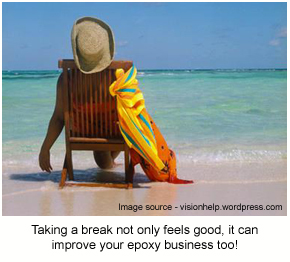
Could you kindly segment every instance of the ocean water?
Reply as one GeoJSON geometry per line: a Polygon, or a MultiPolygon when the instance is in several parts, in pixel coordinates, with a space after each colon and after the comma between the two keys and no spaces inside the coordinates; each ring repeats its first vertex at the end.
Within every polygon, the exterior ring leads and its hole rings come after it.
{"type": "MultiPolygon", "coordinates": [[[[209,163],[239,161],[243,162],[248,161],[279,161],[287,158],[286,146],[287,134],[287,70],[146,70],[138,72],[139,85],[144,94],[147,109],[155,121],[170,146],[177,154],[179,163],[209,163]]],[[[36,165],[39,151],[46,132],[47,127],[54,108],[56,88],[59,71],[3,71],[2,76],[3,126],[3,167],[8,170],[10,166],[36,165]]],[[[64,149],[64,140],[63,133],[52,150],[54,159],[63,159],[64,149]]]]}

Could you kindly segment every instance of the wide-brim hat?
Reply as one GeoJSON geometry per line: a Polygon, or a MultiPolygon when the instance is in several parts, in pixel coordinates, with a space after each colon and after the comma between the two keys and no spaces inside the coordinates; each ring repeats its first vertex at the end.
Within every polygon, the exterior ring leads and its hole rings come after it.
{"type": "Polygon", "coordinates": [[[110,27],[104,22],[96,18],[92,17],[82,17],[84,18],[77,19],[74,24],[71,33],[71,40],[74,59],[77,66],[82,72],[88,74],[102,71],[109,66],[113,59],[115,46],[113,33],[110,27]]]}

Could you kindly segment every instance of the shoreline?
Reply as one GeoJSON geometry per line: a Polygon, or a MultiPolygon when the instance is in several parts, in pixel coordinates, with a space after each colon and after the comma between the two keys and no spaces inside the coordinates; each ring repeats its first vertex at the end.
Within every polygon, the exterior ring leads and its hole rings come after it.
{"type": "MultiPolygon", "coordinates": [[[[2,215],[117,215],[207,215],[283,215],[287,215],[287,160],[280,160],[266,163],[250,162],[236,162],[204,164],[178,163],[178,174],[180,178],[196,180],[193,185],[174,185],[166,183],[150,182],[139,167],[136,170],[133,189],[90,188],[73,188],[67,187],[61,190],[57,189],[60,175],[60,169],[49,175],[43,172],[24,172],[19,172],[3,176],[2,215]],[[238,210],[217,211],[203,210],[189,210],[185,211],[175,207],[170,211],[148,211],[144,210],[137,212],[117,210],[119,203],[129,205],[167,205],[178,206],[186,204],[205,205],[215,204],[220,205],[282,205],[283,209],[274,211],[266,210],[248,210],[243,212],[238,210]]],[[[87,164],[75,170],[76,180],[95,180],[102,182],[123,181],[124,177],[123,165],[121,159],[118,159],[116,169],[104,171],[87,164]]]]}

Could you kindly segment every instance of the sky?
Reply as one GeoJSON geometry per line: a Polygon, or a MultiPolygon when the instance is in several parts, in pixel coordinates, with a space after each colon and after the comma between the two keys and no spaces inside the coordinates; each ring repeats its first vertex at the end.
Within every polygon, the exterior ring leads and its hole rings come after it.
{"type": "Polygon", "coordinates": [[[106,22],[112,28],[115,38],[115,60],[133,60],[138,69],[214,69],[251,68],[287,68],[287,3],[281,3],[2,3],[2,70],[40,70],[57,69],[57,60],[72,58],[70,34],[72,26],[75,20],[84,16],[94,16],[106,22]]]}

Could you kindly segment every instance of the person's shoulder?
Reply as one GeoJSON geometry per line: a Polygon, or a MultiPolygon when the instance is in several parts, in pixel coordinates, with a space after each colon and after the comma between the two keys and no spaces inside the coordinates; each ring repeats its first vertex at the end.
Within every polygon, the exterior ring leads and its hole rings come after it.
{"type": "Polygon", "coordinates": [[[63,72],[59,75],[58,82],[62,82],[63,80],[63,72]]]}
{"type": "Polygon", "coordinates": [[[58,79],[57,83],[57,87],[58,89],[62,88],[63,84],[63,73],[61,73],[58,79]]]}

